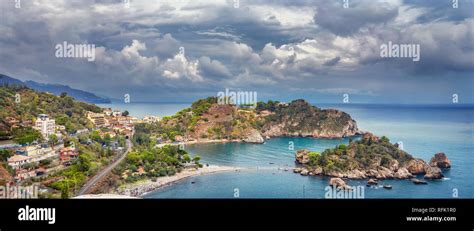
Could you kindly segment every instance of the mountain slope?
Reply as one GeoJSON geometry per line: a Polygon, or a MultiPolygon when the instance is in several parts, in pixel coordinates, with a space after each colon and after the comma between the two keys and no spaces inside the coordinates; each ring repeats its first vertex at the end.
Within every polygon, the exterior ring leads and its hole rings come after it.
{"type": "Polygon", "coordinates": [[[16,127],[29,127],[39,114],[47,114],[52,118],[56,119],[56,124],[65,126],[68,132],[72,133],[79,129],[87,127],[92,128],[90,122],[85,116],[86,111],[100,112],[101,110],[98,106],[78,101],[69,96],[56,96],[48,93],[38,92],[23,85],[21,86],[0,86],[0,132],[9,133],[16,127]]]}
{"type": "Polygon", "coordinates": [[[76,100],[91,103],[111,103],[110,99],[106,98],[100,97],[92,93],[72,88],[66,85],[54,84],[50,84],[40,83],[33,81],[27,81],[23,82],[8,76],[0,74],[0,86],[5,85],[24,85],[32,89],[43,92],[48,92],[56,95],[60,95],[61,93],[66,92],[70,96],[76,99],[76,100]]]}

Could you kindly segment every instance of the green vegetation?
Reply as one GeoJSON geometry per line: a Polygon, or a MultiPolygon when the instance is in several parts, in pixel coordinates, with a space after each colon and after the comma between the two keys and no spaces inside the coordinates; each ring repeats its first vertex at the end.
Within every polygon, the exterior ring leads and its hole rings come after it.
{"type": "Polygon", "coordinates": [[[276,111],[276,110],[279,106],[280,101],[274,101],[270,100],[266,103],[261,101],[257,103],[256,110],[258,112],[266,110],[268,110],[272,112],[276,111]]]}
{"type": "Polygon", "coordinates": [[[340,111],[329,109],[323,110],[311,105],[307,102],[301,99],[295,100],[288,104],[281,104],[277,101],[268,101],[267,103],[259,102],[256,109],[257,113],[261,113],[263,110],[267,110],[273,113],[265,118],[265,120],[256,125],[263,130],[268,130],[272,127],[278,125],[284,125],[283,130],[287,133],[311,133],[315,130],[341,133],[346,125],[352,120],[349,114],[340,111]]]}
{"type": "Polygon", "coordinates": [[[13,118],[19,121],[20,125],[27,123],[32,124],[38,114],[46,114],[55,119],[57,124],[65,126],[67,132],[71,133],[83,128],[91,128],[92,125],[85,116],[86,111],[100,112],[102,110],[95,105],[76,101],[71,97],[64,93],[60,96],[56,96],[48,93],[37,92],[26,87],[22,86],[0,86],[0,127],[3,132],[8,132],[12,130],[6,119],[9,118],[13,118]]]}
{"type": "Polygon", "coordinates": [[[381,160],[381,166],[388,167],[391,160],[396,160],[402,165],[413,158],[412,156],[400,149],[395,145],[390,143],[388,139],[383,137],[379,139],[373,136],[369,136],[352,142],[347,145],[341,144],[332,149],[328,149],[321,153],[321,154],[313,152],[309,153],[310,162],[307,164],[312,167],[321,167],[325,171],[344,171],[356,169],[365,169],[370,168],[371,164],[373,164],[374,160],[381,160]]]}
{"type": "Polygon", "coordinates": [[[114,174],[121,176],[127,184],[128,183],[135,182],[139,180],[151,177],[151,178],[156,177],[173,175],[183,170],[187,164],[191,164],[196,167],[201,167],[203,166],[199,163],[200,157],[196,156],[192,159],[186,151],[180,149],[176,146],[167,145],[160,148],[141,146],[135,147],[133,151],[129,153],[125,161],[113,170],[114,174]]]}
{"type": "Polygon", "coordinates": [[[0,162],[6,162],[8,158],[14,155],[14,151],[9,149],[1,149],[0,152],[0,162]]]}
{"type": "Polygon", "coordinates": [[[13,133],[14,141],[19,144],[23,145],[32,143],[34,141],[41,141],[42,137],[41,133],[31,127],[22,127],[14,129],[12,133],[13,133]]]}
{"type": "MultiPolygon", "coordinates": [[[[114,153],[109,147],[103,148],[101,142],[94,141],[93,143],[86,145],[80,143],[78,139],[72,138],[66,144],[75,144],[79,151],[79,155],[77,159],[72,162],[71,166],[50,176],[51,179],[59,179],[48,185],[48,186],[60,192],[62,198],[66,198],[74,194],[86,182],[88,178],[94,174],[103,166],[107,164],[114,157],[114,153]]],[[[119,142],[124,137],[117,137],[112,140],[119,142]]],[[[86,134],[81,134],[85,139],[86,134]]]]}
{"type": "MultiPolygon", "coordinates": [[[[135,126],[135,134],[133,138],[134,143],[138,145],[153,145],[155,139],[160,138],[163,140],[175,141],[177,136],[184,136],[188,132],[192,132],[199,121],[208,119],[202,117],[209,109],[211,105],[217,103],[217,97],[209,97],[205,99],[201,99],[193,103],[190,108],[187,108],[178,112],[172,116],[163,117],[161,122],[149,124],[139,124],[135,126]]],[[[219,134],[219,130],[215,132],[219,134]]]]}

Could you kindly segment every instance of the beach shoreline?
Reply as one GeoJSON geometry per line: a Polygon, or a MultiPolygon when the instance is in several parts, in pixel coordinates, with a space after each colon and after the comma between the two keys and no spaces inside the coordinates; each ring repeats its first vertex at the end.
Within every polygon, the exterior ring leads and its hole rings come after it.
{"type": "Polygon", "coordinates": [[[201,168],[197,169],[194,168],[186,169],[174,175],[161,177],[156,178],[156,181],[152,181],[151,179],[146,179],[141,181],[123,185],[118,188],[115,194],[127,196],[143,198],[147,194],[163,187],[171,185],[176,183],[187,178],[207,174],[217,173],[224,172],[230,172],[234,171],[237,172],[242,170],[245,168],[238,167],[209,165],[211,166],[205,166],[201,168]]]}
{"type": "Polygon", "coordinates": [[[184,141],[172,143],[163,143],[155,145],[155,147],[159,147],[159,148],[163,147],[167,145],[175,146],[180,145],[202,144],[217,143],[228,143],[235,142],[235,143],[239,142],[243,142],[242,140],[238,139],[199,139],[201,140],[184,141]]]}

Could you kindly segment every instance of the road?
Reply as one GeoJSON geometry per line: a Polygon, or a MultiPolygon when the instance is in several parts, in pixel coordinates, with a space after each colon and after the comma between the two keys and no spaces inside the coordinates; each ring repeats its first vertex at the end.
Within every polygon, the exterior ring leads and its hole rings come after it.
{"type": "Polygon", "coordinates": [[[80,195],[87,194],[92,187],[94,186],[110,173],[110,171],[116,167],[127,155],[133,146],[131,141],[128,138],[126,141],[127,146],[127,150],[118,158],[112,163],[108,166],[100,171],[87,182],[81,189],[77,195],[80,195]]]}

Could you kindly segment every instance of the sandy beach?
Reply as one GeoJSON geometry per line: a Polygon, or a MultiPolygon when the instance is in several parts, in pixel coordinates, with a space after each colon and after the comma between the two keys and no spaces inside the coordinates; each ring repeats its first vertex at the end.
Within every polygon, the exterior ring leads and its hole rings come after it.
{"type": "Polygon", "coordinates": [[[197,169],[186,169],[181,172],[171,176],[160,177],[156,178],[156,181],[152,181],[151,179],[148,179],[130,184],[123,185],[117,189],[117,194],[129,196],[134,197],[142,197],[146,194],[150,192],[160,188],[164,186],[172,184],[189,177],[207,174],[221,172],[240,171],[244,168],[225,166],[218,166],[212,165],[210,166],[205,166],[201,168],[197,169]]]}

